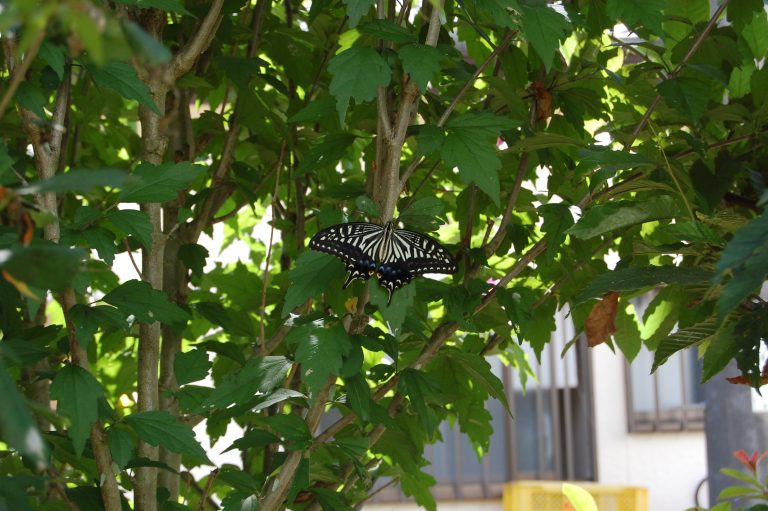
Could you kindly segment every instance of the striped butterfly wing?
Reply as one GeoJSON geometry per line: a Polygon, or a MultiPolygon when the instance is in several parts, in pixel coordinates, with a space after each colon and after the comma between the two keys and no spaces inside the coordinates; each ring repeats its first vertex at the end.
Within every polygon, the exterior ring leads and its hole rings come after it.
{"type": "Polygon", "coordinates": [[[457,264],[451,253],[440,244],[427,236],[416,232],[404,230],[395,230],[390,239],[384,258],[378,268],[378,278],[380,283],[387,288],[389,295],[388,304],[391,300],[392,292],[410,282],[414,277],[428,273],[437,273],[452,274],[457,271],[457,264]]]}
{"type": "Polygon", "coordinates": [[[311,238],[309,246],[312,249],[334,255],[343,261],[349,273],[343,287],[345,288],[355,279],[366,280],[376,272],[376,263],[375,256],[383,241],[384,229],[376,224],[359,222],[353,223],[340,224],[329,227],[320,231],[311,238]]]}

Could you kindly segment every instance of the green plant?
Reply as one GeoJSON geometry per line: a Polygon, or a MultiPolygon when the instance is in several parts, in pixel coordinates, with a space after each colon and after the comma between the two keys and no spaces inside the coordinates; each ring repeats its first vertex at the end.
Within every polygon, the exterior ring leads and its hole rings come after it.
{"type": "Polygon", "coordinates": [[[718,500],[730,499],[730,502],[721,502],[710,508],[710,511],[768,511],[768,473],[761,481],[759,473],[759,463],[768,456],[768,451],[761,453],[756,451],[749,455],[743,450],[733,452],[735,458],[745,467],[746,471],[741,471],[730,468],[722,468],[721,472],[743,483],[744,484],[729,486],[720,492],[718,500]],[[734,507],[735,502],[750,502],[745,506],[734,507]]]}
{"type": "Polygon", "coordinates": [[[486,357],[501,356],[524,379],[529,375],[524,342],[540,357],[551,338],[557,309],[568,308],[577,332],[585,332],[591,346],[606,342],[632,361],[643,345],[655,352],[655,368],[683,348],[702,349],[704,379],[717,375],[733,358],[750,386],[761,383],[758,349],[768,324],[768,305],[757,295],[767,273],[768,66],[764,66],[768,20],[760,0],[724,0],[712,11],[708,0],[436,0],[285,0],[12,0],[0,2],[0,439],[0,497],[16,510],[95,507],[116,511],[129,504],[139,511],[223,508],[343,510],[363,504],[383,479],[395,481],[423,507],[436,509],[425,447],[441,439],[441,422],[456,423],[480,457],[488,451],[494,423],[485,402],[507,395],[486,357]],[[395,219],[442,242],[459,260],[458,274],[438,280],[418,278],[395,293],[391,306],[375,279],[343,289],[345,267],[331,256],[306,250],[309,237],[327,226],[355,219],[383,223],[395,219]],[[213,442],[235,423],[245,432],[229,449],[239,452],[242,467],[214,466],[191,429],[202,423],[213,442]],[[628,300],[652,289],[661,289],[641,319],[628,300]],[[241,248],[237,262],[225,262],[218,249],[241,248]],[[223,247],[206,248],[201,240],[215,232],[223,247]],[[118,279],[117,261],[122,259],[131,274],[118,279]],[[616,268],[607,268],[608,253],[619,256],[616,268]],[[191,467],[203,467],[205,476],[189,476],[191,467]]]}

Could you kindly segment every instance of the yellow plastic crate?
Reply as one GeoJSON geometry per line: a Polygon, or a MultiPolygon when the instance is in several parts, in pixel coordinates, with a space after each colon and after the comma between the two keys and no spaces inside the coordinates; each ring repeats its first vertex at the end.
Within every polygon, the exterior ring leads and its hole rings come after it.
{"type": "MultiPolygon", "coordinates": [[[[562,492],[562,482],[552,481],[516,481],[505,484],[503,491],[503,511],[571,511],[572,509],[562,492]]],[[[588,491],[595,499],[599,511],[648,511],[648,493],[646,488],[625,486],[607,485],[590,482],[572,482],[588,491]]]]}

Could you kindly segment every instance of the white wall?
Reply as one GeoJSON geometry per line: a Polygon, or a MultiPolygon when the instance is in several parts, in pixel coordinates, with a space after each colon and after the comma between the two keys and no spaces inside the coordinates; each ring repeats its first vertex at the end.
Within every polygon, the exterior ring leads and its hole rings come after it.
{"type": "MultiPolygon", "coordinates": [[[[592,349],[592,365],[598,482],[604,483],[647,487],[649,491],[649,511],[682,511],[695,505],[694,493],[698,484],[707,474],[705,437],[703,431],[689,432],[628,433],[626,409],[626,387],[623,355],[613,353],[607,346],[603,345],[592,349]]],[[[700,492],[704,499],[699,505],[707,505],[705,492],[700,492]]]]}

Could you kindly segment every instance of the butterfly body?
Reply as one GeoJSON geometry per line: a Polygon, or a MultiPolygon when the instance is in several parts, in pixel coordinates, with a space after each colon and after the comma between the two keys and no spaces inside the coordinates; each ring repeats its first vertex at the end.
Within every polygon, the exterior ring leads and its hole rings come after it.
{"type": "Polygon", "coordinates": [[[391,221],[383,226],[361,222],[334,225],[320,231],[310,240],[310,248],[336,256],[344,262],[349,274],[342,288],[346,288],[354,279],[368,280],[374,274],[389,293],[388,305],[391,301],[393,291],[409,283],[414,277],[428,273],[455,273],[457,269],[456,262],[450,252],[437,242],[418,232],[396,229],[391,221]]]}

